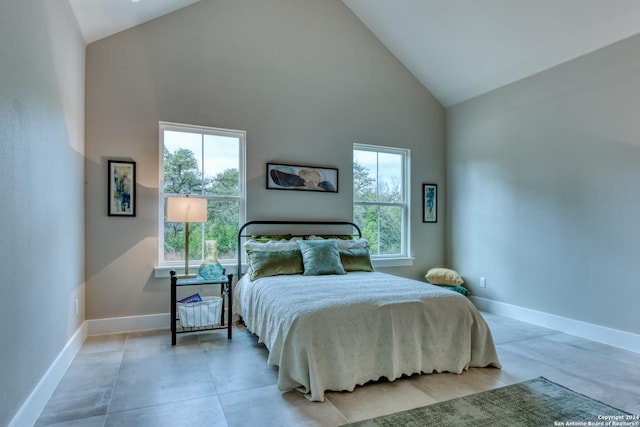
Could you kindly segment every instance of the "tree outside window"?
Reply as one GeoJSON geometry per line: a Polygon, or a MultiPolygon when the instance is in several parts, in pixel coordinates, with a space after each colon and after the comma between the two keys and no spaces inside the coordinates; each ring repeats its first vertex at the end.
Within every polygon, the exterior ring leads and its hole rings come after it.
{"type": "Polygon", "coordinates": [[[408,164],[409,150],[388,147],[354,144],[353,159],[354,206],[353,211],[354,222],[360,226],[364,237],[369,241],[372,257],[405,257],[408,253],[409,222],[408,217],[408,164]]]}
{"type": "Polygon", "coordinates": [[[161,185],[160,198],[163,215],[161,219],[161,263],[166,264],[184,262],[185,230],[184,223],[166,222],[166,199],[170,196],[187,194],[206,198],[208,202],[208,221],[203,224],[190,224],[189,245],[189,260],[202,260],[204,256],[204,241],[215,239],[218,243],[219,259],[235,260],[237,247],[237,234],[239,227],[244,221],[244,155],[245,133],[241,131],[189,126],[169,123],[160,123],[160,145],[163,155],[161,159],[161,185]]]}

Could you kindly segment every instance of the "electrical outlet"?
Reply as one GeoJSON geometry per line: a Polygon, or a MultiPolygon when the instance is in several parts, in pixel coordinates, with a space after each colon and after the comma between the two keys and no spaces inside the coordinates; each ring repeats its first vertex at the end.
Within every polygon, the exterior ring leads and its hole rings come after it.
{"type": "Polygon", "coordinates": [[[79,301],[77,297],[75,300],[75,314],[78,315],[79,313],[79,301]]]}
{"type": "Polygon", "coordinates": [[[481,277],[480,280],[480,285],[482,288],[486,288],[486,279],[485,277],[481,277]]]}

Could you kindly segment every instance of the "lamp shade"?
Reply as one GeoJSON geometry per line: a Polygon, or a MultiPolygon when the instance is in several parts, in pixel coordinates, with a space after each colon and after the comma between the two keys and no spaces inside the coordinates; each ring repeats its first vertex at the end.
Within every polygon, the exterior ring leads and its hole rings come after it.
{"type": "Polygon", "coordinates": [[[169,222],[179,222],[194,223],[192,222],[202,223],[207,221],[207,200],[202,198],[194,198],[186,196],[167,197],[167,213],[166,220],[169,222]]]}

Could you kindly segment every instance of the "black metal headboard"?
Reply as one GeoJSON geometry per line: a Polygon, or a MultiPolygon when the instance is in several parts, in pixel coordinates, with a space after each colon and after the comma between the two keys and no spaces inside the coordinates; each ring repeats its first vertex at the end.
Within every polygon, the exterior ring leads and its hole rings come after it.
{"type": "MultiPolygon", "coordinates": [[[[242,252],[243,248],[242,241],[242,237],[251,237],[251,234],[245,234],[245,229],[251,226],[258,225],[278,225],[280,226],[293,225],[297,226],[304,225],[335,226],[350,226],[357,231],[357,237],[361,239],[362,235],[361,229],[355,223],[344,221],[293,221],[271,220],[257,220],[253,221],[250,221],[241,226],[238,232],[237,239],[237,243],[238,281],[242,275],[242,252]]],[[[324,234],[316,230],[314,231],[318,234],[324,234]]]]}

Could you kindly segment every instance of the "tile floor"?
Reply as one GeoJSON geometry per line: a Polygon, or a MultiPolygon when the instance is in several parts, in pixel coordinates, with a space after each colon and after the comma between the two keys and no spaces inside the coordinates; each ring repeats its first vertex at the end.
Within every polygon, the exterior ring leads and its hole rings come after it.
{"type": "Polygon", "coordinates": [[[461,375],[441,374],[414,376],[392,382],[380,382],[359,387],[353,392],[327,392],[325,402],[309,402],[297,391],[282,392],[277,389],[277,369],[266,364],[266,350],[245,328],[235,328],[233,341],[227,341],[225,331],[178,336],[178,346],[171,347],[169,331],[95,336],[88,338],[38,419],[36,426],[154,426],[334,426],[421,406],[542,376],[599,400],[635,414],[640,413],[640,354],[597,343],[547,329],[486,313],[504,369],[471,369],[461,375]]]}

